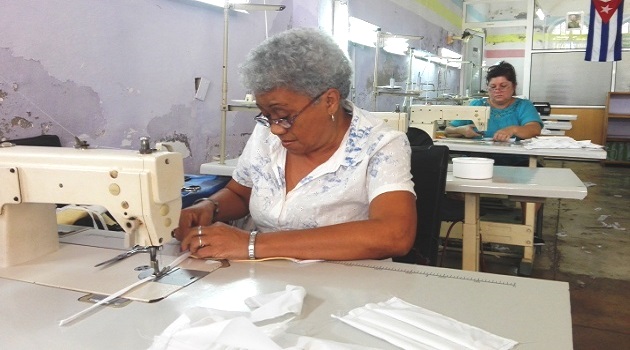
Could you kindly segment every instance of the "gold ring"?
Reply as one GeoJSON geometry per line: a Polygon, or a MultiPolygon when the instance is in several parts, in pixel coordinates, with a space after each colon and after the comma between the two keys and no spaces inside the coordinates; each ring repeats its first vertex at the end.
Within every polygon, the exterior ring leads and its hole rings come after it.
{"type": "Polygon", "coordinates": [[[201,237],[203,235],[202,230],[202,226],[198,226],[198,231],[197,229],[198,234],[199,246],[198,248],[200,248],[204,247],[201,237]]]}

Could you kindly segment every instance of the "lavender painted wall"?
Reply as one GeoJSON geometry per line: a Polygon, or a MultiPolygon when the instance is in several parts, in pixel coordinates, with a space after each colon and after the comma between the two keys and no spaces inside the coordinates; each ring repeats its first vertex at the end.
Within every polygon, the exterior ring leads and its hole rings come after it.
{"type": "MultiPolygon", "coordinates": [[[[198,174],[200,164],[210,161],[219,154],[221,78],[223,35],[223,12],[220,8],[185,0],[0,0],[0,138],[12,139],[47,134],[59,134],[64,146],[72,146],[75,135],[97,147],[138,148],[140,136],[150,136],[153,141],[172,141],[185,156],[185,171],[198,174]],[[194,81],[199,76],[211,81],[204,101],[194,99],[195,90],[194,81]]],[[[229,27],[229,50],[228,99],[242,99],[246,93],[238,81],[237,68],[247,52],[265,38],[265,13],[255,12],[249,14],[231,13],[229,27]]],[[[387,31],[411,33],[408,28],[426,37],[426,47],[436,47],[446,36],[444,30],[396,6],[381,7],[387,0],[355,0],[349,2],[363,8],[374,18],[382,18],[379,24],[387,31]]],[[[285,12],[267,12],[269,35],[299,26],[319,27],[322,9],[329,8],[329,0],[279,0],[274,3],[287,5],[285,12]]],[[[239,155],[253,126],[252,113],[235,112],[228,115],[227,158],[239,155]]],[[[372,75],[373,57],[367,53],[357,61],[357,73],[361,73],[361,86],[367,87],[372,75]]]]}
{"type": "MultiPolygon", "coordinates": [[[[416,49],[424,50],[437,55],[439,47],[446,47],[457,52],[461,52],[461,43],[459,42],[447,46],[446,41],[449,31],[442,27],[434,24],[422,17],[422,13],[413,13],[399,6],[395,2],[376,0],[349,1],[349,15],[371,23],[381,28],[383,32],[405,35],[424,36],[422,40],[409,42],[416,49]]],[[[377,100],[376,108],[372,108],[372,85],[374,78],[374,49],[352,44],[349,49],[350,55],[354,57],[355,71],[355,103],[362,108],[377,111],[393,111],[396,105],[402,105],[404,99],[396,96],[380,95],[377,100]]],[[[433,89],[440,91],[428,93],[430,98],[444,93],[457,94],[459,89],[459,70],[451,68],[440,67],[414,58],[411,80],[418,84],[432,84],[433,89]]],[[[407,81],[409,60],[406,56],[394,55],[381,51],[377,74],[377,85],[387,85],[390,77],[394,77],[398,85],[404,86],[403,82],[407,81]]],[[[425,103],[416,99],[414,103],[425,103]]]]}

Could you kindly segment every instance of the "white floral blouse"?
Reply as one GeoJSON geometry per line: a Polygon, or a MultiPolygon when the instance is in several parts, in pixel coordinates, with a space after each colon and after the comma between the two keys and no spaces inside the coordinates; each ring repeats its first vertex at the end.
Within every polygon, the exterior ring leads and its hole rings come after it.
{"type": "Polygon", "coordinates": [[[354,107],[352,122],[338,150],[326,161],[301,180],[290,192],[286,193],[285,170],[286,149],[282,146],[279,138],[271,133],[269,128],[260,125],[256,126],[241,155],[233,175],[234,180],[244,186],[252,188],[249,206],[251,216],[257,228],[260,232],[312,228],[368,219],[370,201],[382,193],[393,191],[405,191],[414,192],[410,171],[410,146],[406,135],[385,125],[381,119],[371,116],[367,112],[354,107]]]}

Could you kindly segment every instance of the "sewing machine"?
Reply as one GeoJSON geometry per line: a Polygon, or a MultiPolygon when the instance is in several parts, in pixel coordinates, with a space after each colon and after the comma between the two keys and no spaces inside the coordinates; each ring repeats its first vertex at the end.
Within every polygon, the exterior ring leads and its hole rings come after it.
{"type": "Polygon", "coordinates": [[[384,122],[392,128],[403,132],[407,132],[408,126],[408,118],[406,113],[402,112],[370,112],[371,115],[378,117],[384,120],[384,122]]]}
{"type": "Polygon", "coordinates": [[[181,188],[184,182],[183,161],[180,153],[150,148],[147,139],[143,139],[140,151],[127,150],[25,146],[18,146],[5,142],[0,145],[0,246],[0,267],[14,266],[46,255],[59,249],[56,213],[56,204],[97,204],[105,207],[125,232],[124,244],[128,247],[138,245],[149,248],[151,266],[156,273],[160,271],[156,255],[160,246],[170,240],[172,230],[177,227],[181,208],[181,188]]]}
{"type": "Polygon", "coordinates": [[[467,106],[445,105],[411,105],[410,120],[409,126],[418,128],[425,131],[434,138],[437,138],[437,132],[439,128],[438,123],[445,125],[446,121],[457,120],[472,120],[478,131],[486,131],[487,125],[490,114],[490,107],[484,106],[467,106]]]}

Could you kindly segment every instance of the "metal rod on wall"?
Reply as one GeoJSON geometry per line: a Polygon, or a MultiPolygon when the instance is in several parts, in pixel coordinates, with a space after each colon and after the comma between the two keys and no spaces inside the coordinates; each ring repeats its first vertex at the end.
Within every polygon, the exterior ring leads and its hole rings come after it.
{"type": "Polygon", "coordinates": [[[228,47],[229,9],[244,11],[280,11],[284,10],[286,6],[282,5],[254,4],[245,3],[241,4],[232,4],[226,0],[224,7],[224,26],[223,49],[222,82],[221,111],[220,147],[219,164],[225,164],[226,152],[227,117],[228,107],[227,99],[228,83],[228,47]]]}

